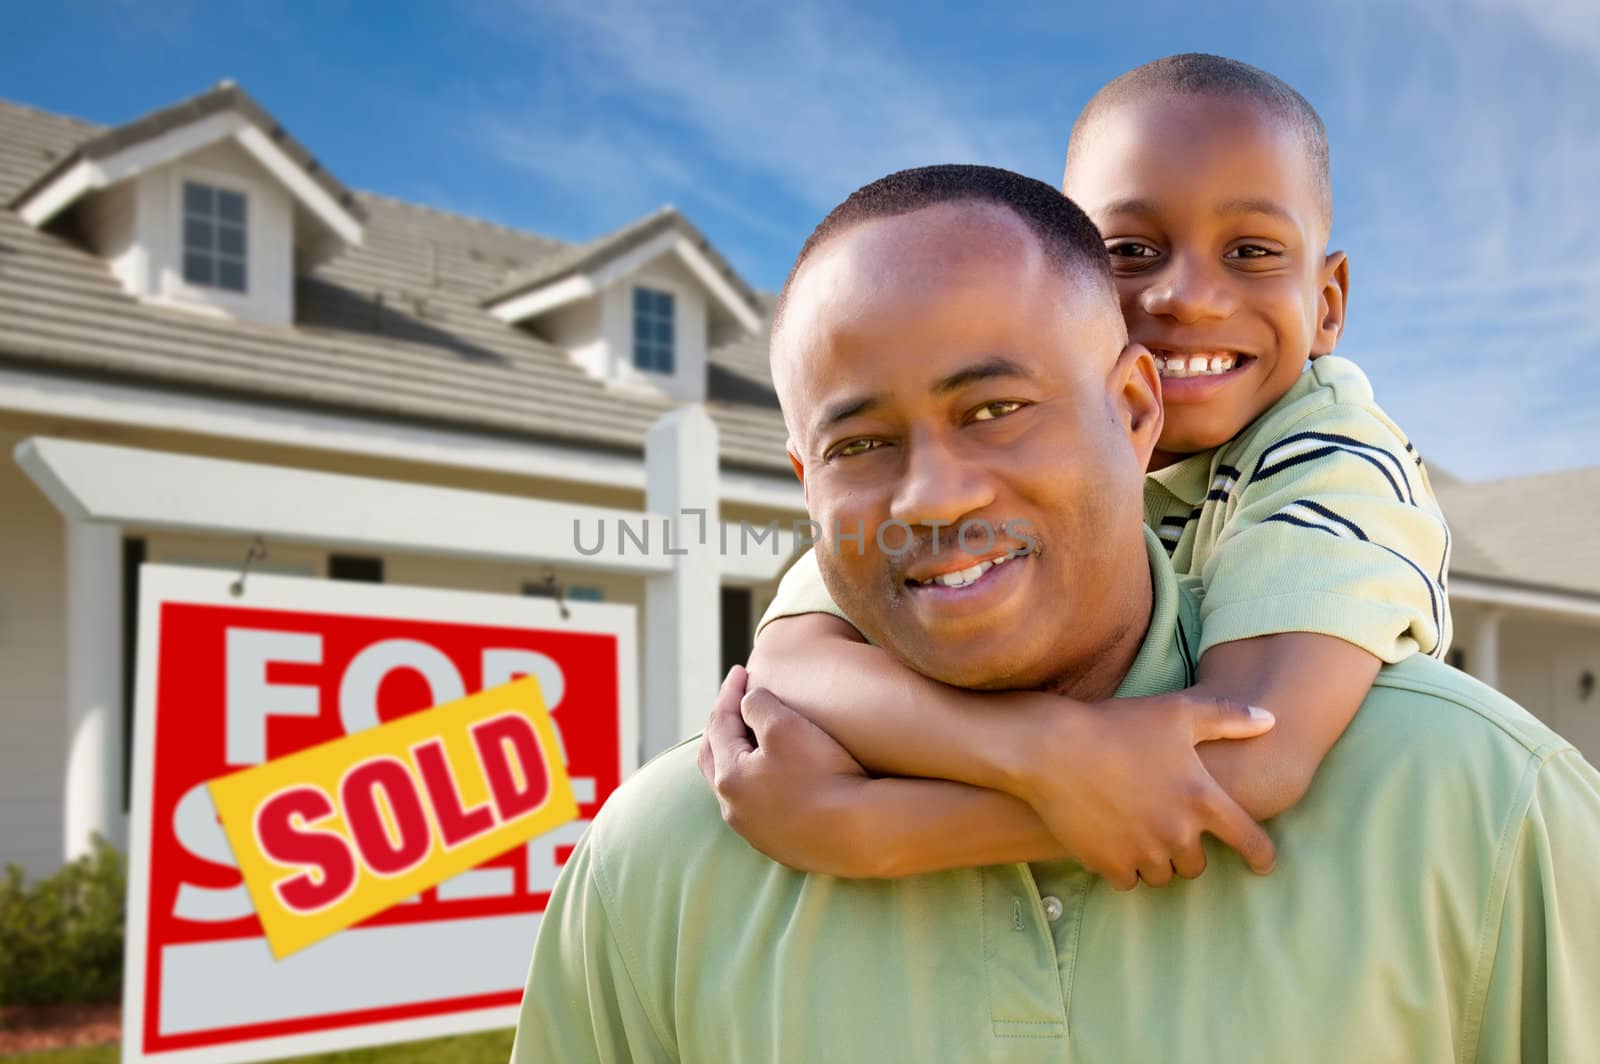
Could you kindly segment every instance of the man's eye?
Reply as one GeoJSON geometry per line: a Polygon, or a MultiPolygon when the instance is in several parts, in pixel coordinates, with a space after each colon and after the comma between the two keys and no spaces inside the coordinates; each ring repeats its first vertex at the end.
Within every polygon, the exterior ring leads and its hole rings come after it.
{"type": "Polygon", "coordinates": [[[1000,400],[984,404],[977,408],[969,419],[974,422],[995,420],[1006,416],[1027,405],[1021,401],[1011,400],[1000,400]]]}
{"type": "Polygon", "coordinates": [[[1132,258],[1141,259],[1154,257],[1159,253],[1151,245],[1137,241],[1126,240],[1113,242],[1107,245],[1107,253],[1114,258],[1132,258]]]}
{"type": "Polygon", "coordinates": [[[860,438],[847,441],[835,448],[832,453],[832,457],[853,457],[879,448],[884,445],[884,441],[870,438],[860,438]]]}

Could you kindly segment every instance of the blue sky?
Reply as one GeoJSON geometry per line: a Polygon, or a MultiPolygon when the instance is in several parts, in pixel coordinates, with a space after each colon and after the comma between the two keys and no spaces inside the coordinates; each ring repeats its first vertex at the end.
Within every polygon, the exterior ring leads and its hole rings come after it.
{"type": "Polygon", "coordinates": [[[1366,367],[1384,404],[1434,464],[1471,480],[1600,463],[1600,118],[1600,23],[1589,0],[1399,0],[1323,5],[1145,3],[1089,13],[1063,3],[1006,4],[1004,16],[977,15],[969,4],[619,4],[604,0],[342,3],[246,2],[87,3],[9,4],[0,52],[0,97],[115,124],[233,76],[348,184],[569,239],[588,239],[670,201],[685,211],[755,286],[775,288],[812,224],[851,188],[898,167],[949,160],[1004,165],[1057,183],[1072,117],[1100,84],[1131,66],[1174,51],[1211,51],[1253,62],[1286,78],[1319,108],[1331,132],[1336,207],[1334,243],[1352,255],[1351,319],[1340,350],[1366,367]]]}

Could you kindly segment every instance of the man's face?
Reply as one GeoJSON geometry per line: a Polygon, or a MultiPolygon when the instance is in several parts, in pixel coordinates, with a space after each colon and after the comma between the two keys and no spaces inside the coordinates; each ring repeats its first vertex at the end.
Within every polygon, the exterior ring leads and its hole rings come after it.
{"type": "Polygon", "coordinates": [[[1291,124],[1253,103],[1224,97],[1159,94],[1114,105],[1084,128],[1085,144],[1074,151],[1063,187],[1100,228],[1111,256],[1129,337],[1154,353],[1161,372],[1167,420],[1157,461],[1216,447],[1241,431],[1293,386],[1308,356],[1332,352],[1342,324],[1347,273],[1343,253],[1325,255],[1326,219],[1304,144],[1291,124]]]}
{"type": "Polygon", "coordinates": [[[773,342],[774,371],[791,433],[791,455],[804,482],[810,513],[823,529],[817,557],[831,595],[868,637],[929,676],[966,687],[1036,687],[1072,671],[1104,645],[1121,617],[1148,622],[1148,571],[1142,535],[1142,472],[1161,422],[1153,363],[1142,349],[1127,348],[1114,299],[1090,275],[1062,276],[1022,221],[1005,208],[984,204],[947,204],[856,226],[831,239],[810,258],[791,286],[782,325],[773,342]],[[1130,572],[1145,601],[1127,604],[1130,572]]]}

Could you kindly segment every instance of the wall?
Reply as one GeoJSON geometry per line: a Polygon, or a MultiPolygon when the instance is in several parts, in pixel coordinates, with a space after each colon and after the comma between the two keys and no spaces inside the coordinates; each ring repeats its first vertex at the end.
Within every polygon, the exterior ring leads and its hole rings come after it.
{"type": "Polygon", "coordinates": [[[142,274],[142,286],[131,291],[150,301],[271,325],[288,325],[293,323],[293,202],[286,190],[236,143],[228,139],[135,178],[137,243],[148,255],[148,269],[118,273],[124,280],[142,274]],[[182,228],[181,190],[184,180],[196,180],[247,194],[247,292],[241,295],[213,288],[191,287],[182,281],[182,228]]]}
{"type": "Polygon", "coordinates": [[[651,389],[683,402],[704,400],[707,370],[706,337],[708,310],[703,286],[673,254],[669,253],[610,285],[602,292],[603,330],[611,355],[614,378],[621,386],[651,389]],[[675,298],[675,372],[670,376],[636,371],[632,366],[633,290],[636,284],[671,292],[675,298]]]}
{"type": "MultiPolygon", "coordinates": [[[[0,865],[19,862],[30,875],[44,874],[59,866],[62,853],[63,772],[66,761],[64,595],[63,522],[51,504],[9,457],[21,437],[0,428],[0,585],[0,804],[0,865]]],[[[121,589],[107,588],[107,608],[118,608],[121,589]]]]}

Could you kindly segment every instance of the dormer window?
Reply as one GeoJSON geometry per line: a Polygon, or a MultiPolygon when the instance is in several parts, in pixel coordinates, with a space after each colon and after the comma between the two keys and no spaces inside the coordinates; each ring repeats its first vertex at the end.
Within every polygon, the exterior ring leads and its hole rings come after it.
{"type": "Polygon", "coordinates": [[[674,372],[675,358],[675,307],[672,293],[640,286],[633,289],[633,364],[638,370],[669,375],[674,372]]]}
{"type": "Polygon", "coordinates": [[[140,300],[189,312],[271,326],[293,325],[297,279],[349,246],[361,243],[363,213],[351,194],[266,112],[230,81],[209,91],[84,140],[5,204],[36,229],[54,225],[59,236],[80,241],[103,258],[126,292],[140,300]]]}
{"type": "Polygon", "coordinates": [[[183,186],[183,279],[188,284],[245,293],[247,284],[247,199],[242,193],[187,180],[183,186]]]}

